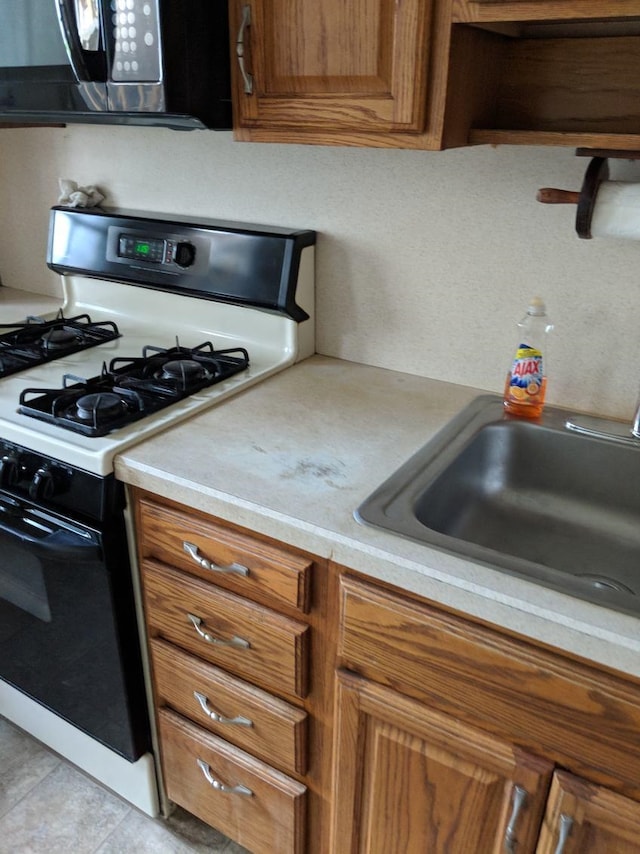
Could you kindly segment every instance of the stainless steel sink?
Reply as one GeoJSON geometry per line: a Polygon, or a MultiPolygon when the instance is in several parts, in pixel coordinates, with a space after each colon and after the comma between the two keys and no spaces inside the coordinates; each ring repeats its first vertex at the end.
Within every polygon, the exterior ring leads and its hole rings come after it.
{"type": "Polygon", "coordinates": [[[599,419],[600,429],[611,436],[586,435],[567,428],[568,412],[548,406],[540,420],[530,421],[505,416],[500,396],[486,395],[476,399],[383,484],[355,511],[357,520],[485,564],[520,577],[605,606],[636,615],[640,614],[640,439],[616,439],[621,423],[599,419]]]}

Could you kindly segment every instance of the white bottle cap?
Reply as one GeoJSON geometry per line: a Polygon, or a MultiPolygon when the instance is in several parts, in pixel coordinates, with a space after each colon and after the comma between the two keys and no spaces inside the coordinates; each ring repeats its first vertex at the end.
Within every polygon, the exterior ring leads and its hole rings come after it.
{"type": "Polygon", "coordinates": [[[529,306],[527,310],[527,314],[535,316],[542,316],[546,315],[546,309],[545,304],[542,298],[538,296],[534,296],[530,301],[529,306]]]}

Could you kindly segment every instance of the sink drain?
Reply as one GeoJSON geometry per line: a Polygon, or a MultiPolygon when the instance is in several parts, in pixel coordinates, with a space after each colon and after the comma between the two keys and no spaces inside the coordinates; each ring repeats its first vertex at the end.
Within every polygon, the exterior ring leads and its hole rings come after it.
{"type": "Polygon", "coordinates": [[[584,579],[594,588],[600,590],[612,590],[635,595],[635,591],[618,581],[605,576],[590,574],[585,574],[578,576],[584,579]]]}

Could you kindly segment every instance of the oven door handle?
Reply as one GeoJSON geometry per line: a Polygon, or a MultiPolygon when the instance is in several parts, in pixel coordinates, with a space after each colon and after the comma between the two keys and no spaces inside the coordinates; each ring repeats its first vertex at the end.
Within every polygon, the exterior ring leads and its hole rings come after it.
{"type": "Polygon", "coordinates": [[[51,528],[36,525],[27,518],[23,517],[12,524],[0,518],[0,531],[12,538],[18,540],[34,552],[44,554],[49,558],[58,560],[79,559],[86,561],[94,559],[102,559],[102,548],[89,532],[86,538],[80,534],[61,527],[51,528]]]}

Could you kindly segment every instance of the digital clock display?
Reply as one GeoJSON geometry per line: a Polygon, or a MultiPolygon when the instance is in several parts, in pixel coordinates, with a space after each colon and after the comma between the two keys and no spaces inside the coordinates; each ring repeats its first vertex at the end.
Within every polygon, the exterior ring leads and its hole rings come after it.
{"type": "Polygon", "coordinates": [[[121,234],[119,238],[118,247],[118,256],[134,260],[142,260],[153,263],[164,263],[166,260],[167,241],[163,239],[155,238],[136,237],[128,234],[121,234]]]}

